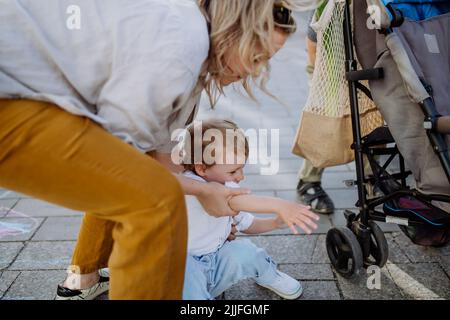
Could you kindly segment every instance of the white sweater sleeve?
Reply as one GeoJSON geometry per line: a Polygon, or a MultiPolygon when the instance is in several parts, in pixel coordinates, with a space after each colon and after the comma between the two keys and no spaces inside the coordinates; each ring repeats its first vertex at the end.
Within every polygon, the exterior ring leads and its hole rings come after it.
{"type": "Polygon", "coordinates": [[[171,2],[158,1],[151,5],[145,2],[135,6],[141,9],[130,11],[130,17],[126,15],[118,22],[111,35],[114,39],[114,51],[107,53],[113,57],[110,76],[102,88],[97,102],[98,114],[107,121],[105,128],[115,135],[132,144],[143,152],[157,150],[171,143],[171,124],[180,122],[180,126],[184,127],[186,119],[180,119],[180,111],[193,95],[193,91],[197,83],[201,67],[208,54],[209,44],[204,19],[194,2],[180,1],[177,7],[171,2]]]}
{"type": "Polygon", "coordinates": [[[152,61],[138,62],[114,72],[102,91],[97,105],[99,115],[107,121],[105,128],[113,134],[133,145],[141,151],[146,152],[157,149],[171,141],[170,125],[171,117],[188,94],[189,96],[195,84],[194,75],[182,63],[171,61],[152,61]]]}

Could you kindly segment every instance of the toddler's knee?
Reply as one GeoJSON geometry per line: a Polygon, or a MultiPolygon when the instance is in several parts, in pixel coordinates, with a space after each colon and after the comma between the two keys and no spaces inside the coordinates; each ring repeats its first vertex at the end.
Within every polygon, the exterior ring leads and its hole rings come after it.
{"type": "Polygon", "coordinates": [[[267,254],[264,249],[258,247],[249,240],[245,239],[241,240],[237,240],[231,243],[233,253],[237,259],[241,263],[245,264],[252,263],[261,258],[265,258],[267,254]]]}

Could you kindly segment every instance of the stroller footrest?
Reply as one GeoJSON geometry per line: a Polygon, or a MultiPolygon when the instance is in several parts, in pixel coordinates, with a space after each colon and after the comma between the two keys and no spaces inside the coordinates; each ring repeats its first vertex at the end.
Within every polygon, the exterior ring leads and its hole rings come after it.
{"type": "Polygon", "coordinates": [[[429,203],[426,203],[412,197],[402,197],[394,201],[389,201],[383,205],[383,209],[386,215],[389,215],[394,217],[409,218],[413,220],[417,220],[435,226],[442,227],[440,226],[450,225],[450,214],[434,206],[429,203]]]}
{"type": "Polygon", "coordinates": [[[376,80],[383,79],[384,77],[384,72],[383,68],[375,68],[371,69],[367,69],[347,72],[346,75],[347,80],[351,81],[372,80],[376,80]]]}

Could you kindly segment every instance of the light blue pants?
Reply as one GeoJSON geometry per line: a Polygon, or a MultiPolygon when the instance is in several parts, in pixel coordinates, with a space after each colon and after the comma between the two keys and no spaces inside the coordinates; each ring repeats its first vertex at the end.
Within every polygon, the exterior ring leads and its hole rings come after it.
{"type": "Polygon", "coordinates": [[[218,296],[242,279],[252,278],[263,284],[268,284],[275,280],[277,267],[275,262],[269,257],[265,250],[256,246],[250,240],[244,239],[243,240],[227,241],[217,252],[202,256],[194,256],[188,255],[187,259],[185,280],[183,294],[183,299],[188,300],[211,300],[218,296]]]}

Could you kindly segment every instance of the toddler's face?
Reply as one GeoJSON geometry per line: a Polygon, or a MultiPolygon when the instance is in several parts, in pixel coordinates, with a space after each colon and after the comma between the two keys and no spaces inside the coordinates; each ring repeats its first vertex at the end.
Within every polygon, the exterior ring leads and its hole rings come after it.
{"type": "Polygon", "coordinates": [[[216,164],[204,170],[204,174],[203,178],[209,182],[217,182],[222,184],[232,181],[238,183],[244,179],[244,174],[243,169],[245,165],[220,164],[216,164]]]}
{"type": "Polygon", "coordinates": [[[202,177],[209,182],[215,182],[223,184],[227,182],[233,182],[238,183],[244,179],[244,174],[243,169],[247,160],[245,154],[240,154],[242,153],[235,154],[234,150],[227,152],[222,148],[215,149],[215,156],[217,156],[217,159],[222,159],[222,161],[215,160],[216,165],[208,166],[204,164],[199,164],[195,165],[195,170],[198,175],[202,177]]]}

